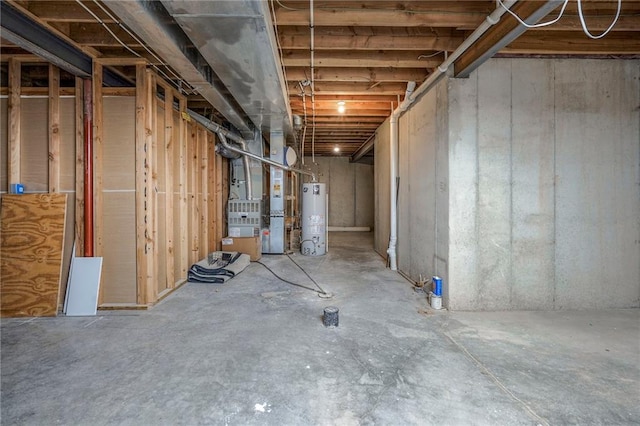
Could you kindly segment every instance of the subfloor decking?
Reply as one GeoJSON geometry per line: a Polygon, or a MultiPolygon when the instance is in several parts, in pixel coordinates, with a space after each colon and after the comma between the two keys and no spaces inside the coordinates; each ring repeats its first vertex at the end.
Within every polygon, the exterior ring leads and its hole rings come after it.
{"type": "MultiPolygon", "coordinates": [[[[329,255],[318,258],[293,257],[324,287],[336,295],[332,300],[321,299],[313,292],[281,282],[257,263],[223,285],[187,284],[149,311],[101,312],[97,317],[2,320],[1,327],[1,424],[121,425],[356,425],[361,424],[400,425],[636,424],[640,419],[640,310],[557,312],[435,313],[427,308],[425,296],[414,292],[407,280],[385,268],[384,261],[372,251],[372,234],[332,233],[329,255]],[[324,328],[321,318],[324,306],[339,307],[339,328],[324,328]]],[[[263,256],[263,262],[286,279],[313,286],[286,256],[263,256]]]]}

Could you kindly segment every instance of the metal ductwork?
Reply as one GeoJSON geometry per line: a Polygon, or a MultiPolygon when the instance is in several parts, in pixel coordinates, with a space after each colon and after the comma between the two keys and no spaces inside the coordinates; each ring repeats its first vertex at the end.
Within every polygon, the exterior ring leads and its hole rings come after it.
{"type": "MultiPolygon", "coordinates": [[[[285,79],[280,62],[273,24],[269,9],[269,2],[260,0],[204,1],[180,0],[162,0],[161,3],[221,80],[255,126],[265,134],[269,134],[274,131],[282,131],[286,134],[292,134],[292,116],[287,96],[285,79]]],[[[164,49],[156,49],[160,54],[164,49]]]]}
{"type": "MultiPolygon", "coordinates": [[[[181,77],[197,90],[204,98],[244,135],[252,138],[253,130],[240,106],[235,102],[225,86],[210,65],[209,61],[202,56],[198,50],[198,44],[194,47],[192,42],[167,12],[161,3],[157,1],[132,0],[107,2],[108,6],[118,17],[125,24],[132,30],[169,65],[179,73],[181,77]]],[[[195,4],[204,3],[216,4],[219,2],[191,2],[195,4]]]]}

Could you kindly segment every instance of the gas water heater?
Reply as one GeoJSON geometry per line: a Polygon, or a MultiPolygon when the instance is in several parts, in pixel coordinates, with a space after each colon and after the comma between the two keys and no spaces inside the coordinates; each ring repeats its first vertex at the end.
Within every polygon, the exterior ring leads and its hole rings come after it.
{"type": "Polygon", "coordinates": [[[312,183],[303,183],[302,194],[302,227],[301,254],[309,256],[320,256],[326,253],[327,208],[326,199],[326,185],[323,183],[312,183]]]}

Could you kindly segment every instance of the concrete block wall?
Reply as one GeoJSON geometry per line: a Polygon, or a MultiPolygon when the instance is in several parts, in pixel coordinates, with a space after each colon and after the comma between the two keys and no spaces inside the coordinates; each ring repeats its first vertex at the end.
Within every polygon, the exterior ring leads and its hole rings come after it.
{"type": "Polygon", "coordinates": [[[482,66],[466,80],[449,79],[449,150],[451,204],[450,209],[449,306],[453,309],[473,310],[522,309],[568,309],[637,307],[640,303],[640,110],[640,61],[494,59],[482,66]]]}
{"type": "MultiPolygon", "coordinates": [[[[400,118],[399,269],[414,280],[420,273],[445,277],[445,304],[453,310],[570,309],[639,307],[640,299],[640,61],[564,59],[491,59],[467,79],[444,79],[400,118]]],[[[388,136],[381,135],[376,144],[376,165],[388,171],[388,136]]],[[[377,179],[379,199],[388,199],[389,187],[377,179]]],[[[386,251],[386,241],[377,240],[376,250],[386,251]]],[[[389,218],[378,212],[378,220],[389,218]]],[[[378,203],[377,208],[390,209],[378,203]]]]}
{"type": "Polygon", "coordinates": [[[374,179],[375,195],[374,199],[375,207],[375,213],[374,248],[385,260],[387,257],[387,251],[390,235],[390,170],[389,153],[390,123],[388,118],[376,131],[374,142],[374,179]]]}
{"type": "MultiPolygon", "coordinates": [[[[350,163],[348,157],[315,157],[316,165],[312,165],[312,157],[305,157],[305,164],[310,167],[317,175],[319,181],[326,184],[329,197],[329,226],[336,227],[374,227],[374,188],[373,165],[350,163]]],[[[305,182],[310,180],[305,177],[305,182]]]]}

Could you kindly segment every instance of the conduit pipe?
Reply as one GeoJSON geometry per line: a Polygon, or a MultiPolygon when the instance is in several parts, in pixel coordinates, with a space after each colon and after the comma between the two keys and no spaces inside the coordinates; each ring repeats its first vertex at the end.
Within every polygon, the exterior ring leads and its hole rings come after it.
{"type": "Polygon", "coordinates": [[[94,241],[93,229],[94,225],[93,217],[94,213],[93,208],[93,151],[92,147],[93,143],[93,126],[92,83],[92,79],[83,79],[83,110],[84,144],[84,257],[93,257],[94,241]]]}
{"type": "Polygon", "coordinates": [[[497,23],[504,14],[518,1],[516,0],[503,1],[503,5],[498,7],[491,13],[485,19],[467,39],[439,65],[419,87],[414,92],[415,82],[409,82],[404,100],[393,112],[390,117],[390,234],[389,245],[387,251],[390,269],[396,271],[397,267],[397,174],[398,148],[398,119],[410,106],[416,99],[429,90],[440,80],[449,67],[479,39],[490,28],[497,23]]]}
{"type": "Polygon", "coordinates": [[[221,146],[226,150],[237,153],[244,156],[246,158],[251,158],[261,162],[267,164],[280,168],[280,169],[310,176],[312,177],[312,181],[317,181],[316,175],[312,172],[291,167],[281,163],[265,158],[229,144],[227,139],[239,144],[243,141],[246,145],[246,141],[239,136],[225,129],[218,124],[209,120],[201,115],[190,110],[187,110],[189,115],[209,130],[217,134],[221,146]]]}

